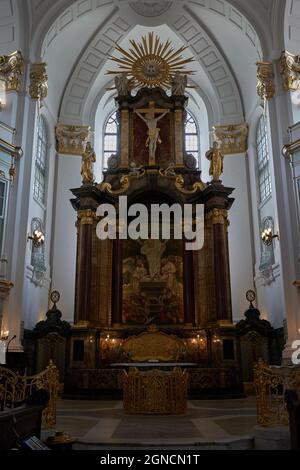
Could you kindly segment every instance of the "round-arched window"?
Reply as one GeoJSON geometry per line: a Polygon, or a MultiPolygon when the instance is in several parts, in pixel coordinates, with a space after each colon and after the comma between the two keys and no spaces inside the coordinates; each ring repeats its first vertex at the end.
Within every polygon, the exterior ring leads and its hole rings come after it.
{"type": "Polygon", "coordinates": [[[198,164],[199,158],[199,140],[198,131],[195,119],[194,118],[188,111],[187,113],[185,125],[185,149],[186,153],[191,154],[196,158],[198,164]]]}
{"type": "Polygon", "coordinates": [[[266,118],[263,114],[259,120],[257,127],[256,138],[257,164],[258,185],[260,202],[263,203],[271,194],[271,180],[269,160],[269,150],[268,135],[267,122],[266,118]]]}
{"type": "Polygon", "coordinates": [[[36,199],[43,204],[45,203],[46,181],[46,171],[47,149],[47,131],[45,121],[41,115],[38,119],[37,132],[37,140],[35,156],[35,170],[34,177],[33,194],[36,199]]]}
{"type": "Polygon", "coordinates": [[[108,159],[112,154],[116,154],[118,149],[118,126],[116,114],[115,110],[109,117],[106,122],[104,130],[104,134],[103,155],[103,168],[107,168],[108,159]]]}

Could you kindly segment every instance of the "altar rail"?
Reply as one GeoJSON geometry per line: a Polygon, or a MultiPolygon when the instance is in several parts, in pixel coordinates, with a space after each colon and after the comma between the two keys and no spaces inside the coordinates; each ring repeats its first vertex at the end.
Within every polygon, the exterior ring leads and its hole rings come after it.
{"type": "Polygon", "coordinates": [[[186,412],[187,400],[187,372],[177,367],[169,372],[157,370],[147,371],[140,371],[135,368],[130,369],[128,374],[124,371],[123,384],[124,393],[123,398],[124,408],[127,413],[132,414],[182,414],[186,412]]]}
{"type": "Polygon", "coordinates": [[[283,426],[288,425],[289,422],[288,413],[285,400],[285,390],[291,390],[300,391],[300,369],[295,367],[283,367],[269,366],[261,360],[254,366],[254,384],[256,393],[257,413],[257,420],[259,425],[268,427],[275,426],[283,426]]]}
{"type": "Polygon", "coordinates": [[[56,405],[59,389],[59,372],[56,366],[50,361],[46,369],[41,373],[31,376],[23,376],[8,369],[0,366],[0,411],[2,411],[6,408],[14,408],[17,403],[24,400],[36,390],[41,389],[47,390],[50,396],[48,404],[43,413],[43,423],[44,427],[49,428],[56,424],[56,405]]]}

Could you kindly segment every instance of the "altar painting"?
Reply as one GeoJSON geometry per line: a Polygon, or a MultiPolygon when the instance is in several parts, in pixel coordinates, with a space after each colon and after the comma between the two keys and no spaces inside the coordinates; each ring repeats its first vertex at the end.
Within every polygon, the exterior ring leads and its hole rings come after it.
{"type": "Polygon", "coordinates": [[[124,242],[123,253],[123,322],[131,324],[178,324],[183,323],[184,319],[183,298],[183,273],[182,240],[150,240],[128,241],[124,242]]]}

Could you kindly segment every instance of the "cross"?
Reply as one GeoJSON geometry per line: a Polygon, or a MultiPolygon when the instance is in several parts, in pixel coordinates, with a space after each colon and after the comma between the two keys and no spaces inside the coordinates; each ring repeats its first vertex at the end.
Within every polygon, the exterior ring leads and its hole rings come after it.
{"type": "Polygon", "coordinates": [[[147,136],[146,145],[149,149],[149,165],[155,165],[155,153],[157,144],[162,142],[159,135],[160,128],[157,127],[157,122],[165,116],[169,111],[168,109],[155,108],[155,101],[149,101],[149,107],[135,110],[136,114],[145,122],[148,128],[147,136]],[[156,113],[160,116],[155,117],[156,113]]]}

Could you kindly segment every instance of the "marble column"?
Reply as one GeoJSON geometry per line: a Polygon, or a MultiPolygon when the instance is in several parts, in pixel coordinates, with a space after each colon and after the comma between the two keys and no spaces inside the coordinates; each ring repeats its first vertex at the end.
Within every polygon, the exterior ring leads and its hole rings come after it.
{"type": "Polygon", "coordinates": [[[77,212],[77,227],[78,233],[77,238],[76,277],[75,300],[75,324],[84,324],[88,326],[92,314],[91,310],[92,282],[92,267],[93,245],[93,234],[96,229],[96,210],[101,201],[101,192],[92,184],[86,184],[79,188],[71,191],[77,197],[71,201],[74,208],[77,212]]]}
{"type": "Polygon", "coordinates": [[[112,282],[112,303],[111,314],[112,322],[113,326],[118,326],[122,324],[122,240],[116,239],[113,246],[113,259],[112,282]]]}
{"type": "Polygon", "coordinates": [[[121,109],[120,114],[121,119],[120,146],[120,166],[123,168],[127,168],[129,163],[129,113],[128,109],[121,109]]]}
{"type": "Polygon", "coordinates": [[[175,165],[181,168],[184,164],[185,141],[184,140],[184,122],[186,115],[185,109],[187,102],[187,97],[183,95],[181,96],[172,96],[171,98],[174,104],[174,143],[175,161],[175,165]]]}
{"type": "Polygon", "coordinates": [[[204,191],[205,207],[206,213],[205,220],[206,224],[210,224],[212,231],[213,242],[211,258],[211,262],[213,266],[213,294],[215,301],[215,318],[211,318],[211,322],[216,322],[220,327],[232,324],[232,310],[231,297],[230,274],[229,261],[228,234],[227,230],[229,225],[228,218],[228,210],[233,203],[233,199],[229,197],[233,190],[225,187],[219,183],[213,183],[204,191]]]}
{"type": "Polygon", "coordinates": [[[93,225],[95,217],[95,211],[88,209],[78,211],[78,229],[77,262],[76,292],[75,309],[75,323],[88,321],[88,313],[90,312],[91,300],[92,261],[92,243],[93,225]]]}
{"type": "Polygon", "coordinates": [[[183,241],[183,272],[184,280],[183,278],[184,286],[183,292],[184,298],[184,318],[185,324],[191,325],[195,325],[195,307],[194,284],[193,261],[193,250],[185,250],[185,241],[183,241]]]}
{"type": "Polygon", "coordinates": [[[214,209],[211,214],[210,214],[213,226],[214,252],[215,289],[216,307],[217,321],[220,323],[232,323],[231,299],[230,290],[230,281],[229,260],[228,245],[227,228],[228,224],[227,215],[227,211],[225,210],[214,209]]]}

